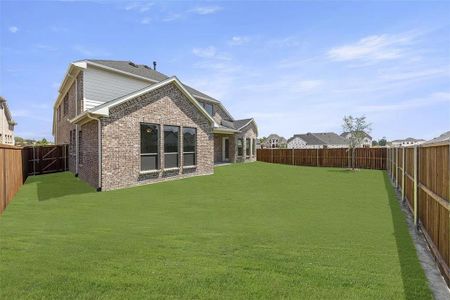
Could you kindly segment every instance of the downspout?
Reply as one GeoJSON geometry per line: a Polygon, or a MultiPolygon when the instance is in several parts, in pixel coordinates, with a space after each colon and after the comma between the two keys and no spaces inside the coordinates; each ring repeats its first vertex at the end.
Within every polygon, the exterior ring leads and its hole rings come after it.
{"type": "Polygon", "coordinates": [[[101,131],[101,121],[99,117],[95,117],[88,113],[86,116],[90,119],[92,120],[96,120],[98,124],[98,184],[97,191],[99,192],[101,191],[102,183],[102,149],[101,147],[102,143],[101,136],[102,138],[101,131]]]}
{"type": "MultiPolygon", "coordinates": [[[[75,124],[75,154],[76,158],[75,163],[75,177],[78,177],[79,153],[79,145],[78,128],[78,124],[75,124]]],[[[75,116],[78,116],[78,87],[77,78],[75,78],[75,116]]]]}

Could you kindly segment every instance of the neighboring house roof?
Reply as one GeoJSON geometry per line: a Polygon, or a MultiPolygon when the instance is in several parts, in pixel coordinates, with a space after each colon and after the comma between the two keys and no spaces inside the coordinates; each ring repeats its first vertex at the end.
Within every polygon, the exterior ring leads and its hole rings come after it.
{"type": "Polygon", "coordinates": [[[340,136],[333,132],[326,132],[322,133],[314,133],[300,134],[296,134],[288,140],[288,143],[293,140],[297,137],[302,139],[308,145],[348,145],[349,141],[341,136],[340,136]]]}
{"type": "MultiPolygon", "coordinates": [[[[339,136],[346,138],[350,133],[351,132],[344,132],[339,136]]],[[[367,138],[372,139],[372,137],[368,134],[366,132],[362,132],[364,135],[364,137],[369,137],[367,138]]]]}
{"type": "Polygon", "coordinates": [[[399,139],[391,141],[392,142],[415,142],[426,141],[423,139],[417,139],[410,137],[409,137],[405,139],[399,139]]]}
{"type": "Polygon", "coordinates": [[[217,125],[214,120],[199,103],[187,90],[181,82],[175,77],[170,77],[158,83],[150,85],[144,88],[118,98],[111,100],[93,108],[87,110],[73,119],[72,118],[71,122],[76,123],[82,123],[86,120],[92,119],[92,116],[109,116],[109,109],[123,103],[133,99],[139,96],[162,87],[168,84],[173,83],[204,116],[213,124],[217,127],[217,125]]]}
{"type": "Polygon", "coordinates": [[[441,143],[450,141],[450,131],[446,131],[448,132],[445,132],[438,137],[437,137],[425,142],[425,144],[430,144],[441,143]]]}
{"type": "Polygon", "coordinates": [[[17,123],[13,120],[11,112],[7,104],[6,99],[0,96],[0,106],[3,106],[4,110],[7,120],[8,124],[11,125],[17,125],[17,123]]]}
{"type": "Polygon", "coordinates": [[[303,140],[306,144],[311,145],[322,145],[327,144],[312,133],[308,133],[306,134],[296,134],[288,140],[288,143],[295,139],[295,138],[299,138],[303,140]]]}

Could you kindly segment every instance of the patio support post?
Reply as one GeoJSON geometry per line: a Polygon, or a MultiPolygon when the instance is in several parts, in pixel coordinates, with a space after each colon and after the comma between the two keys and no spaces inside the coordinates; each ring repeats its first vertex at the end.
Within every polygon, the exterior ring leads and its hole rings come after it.
{"type": "Polygon", "coordinates": [[[396,148],[395,159],[395,175],[396,173],[395,178],[395,186],[397,190],[398,188],[398,149],[400,148],[396,148]]]}

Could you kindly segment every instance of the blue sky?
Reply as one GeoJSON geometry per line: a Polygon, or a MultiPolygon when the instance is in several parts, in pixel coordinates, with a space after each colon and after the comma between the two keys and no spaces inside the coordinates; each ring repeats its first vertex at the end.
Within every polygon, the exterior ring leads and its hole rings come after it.
{"type": "Polygon", "coordinates": [[[28,138],[51,138],[52,107],[57,95],[57,89],[71,61],[87,58],[116,59],[151,65],[155,59],[158,63],[158,70],[168,75],[172,75],[222,101],[235,118],[255,117],[259,126],[260,137],[275,132],[288,137],[295,133],[327,131],[341,132],[343,115],[365,115],[372,124],[372,135],[377,138],[385,137],[392,139],[410,136],[428,139],[450,129],[450,2],[337,2],[186,2],[58,1],[54,2],[0,1],[0,94],[7,99],[17,122],[16,134],[28,138]]]}

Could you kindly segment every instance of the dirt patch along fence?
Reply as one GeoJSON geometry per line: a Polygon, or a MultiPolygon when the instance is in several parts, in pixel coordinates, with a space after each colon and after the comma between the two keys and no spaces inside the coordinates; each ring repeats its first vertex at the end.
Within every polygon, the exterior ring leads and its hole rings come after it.
{"type": "Polygon", "coordinates": [[[67,145],[53,145],[43,146],[17,147],[0,144],[0,214],[4,211],[6,207],[13,198],[15,194],[26,180],[27,176],[64,171],[68,170],[68,164],[67,145]]]}
{"type": "Polygon", "coordinates": [[[450,201],[450,144],[445,144],[424,145],[420,146],[397,148],[389,148],[387,155],[387,169],[394,185],[401,193],[401,197],[407,203],[410,210],[414,217],[414,222],[423,233],[438,264],[441,271],[450,287],[450,201]]]}
{"type": "MultiPolygon", "coordinates": [[[[345,168],[351,166],[351,152],[347,149],[257,149],[257,161],[302,166],[340,167],[345,168]]],[[[386,148],[357,148],[355,151],[355,168],[374,169],[386,169],[386,148]]]]}
{"type": "Polygon", "coordinates": [[[27,177],[27,170],[26,155],[23,149],[24,148],[5,145],[0,144],[0,213],[4,211],[4,210],[26,179],[27,177]]]}

